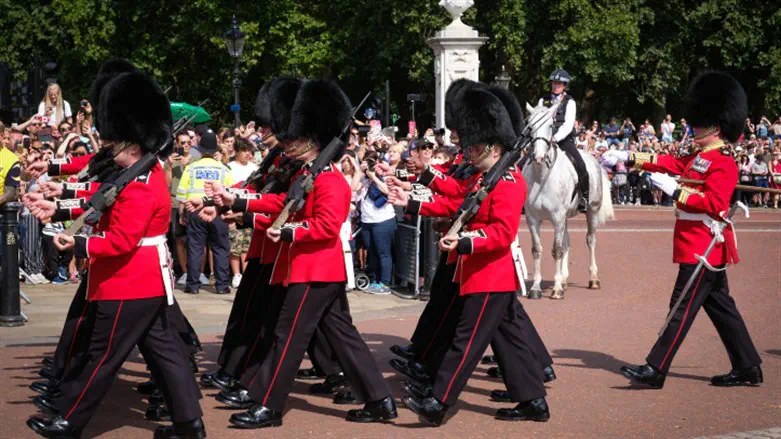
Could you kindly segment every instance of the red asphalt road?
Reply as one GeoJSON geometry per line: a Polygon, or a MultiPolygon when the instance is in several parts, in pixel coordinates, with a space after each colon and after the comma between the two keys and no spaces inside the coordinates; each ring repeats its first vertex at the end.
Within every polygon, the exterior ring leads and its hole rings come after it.
{"type": "MultiPolygon", "coordinates": [[[[488,393],[503,386],[485,375],[486,366],[479,366],[453,411],[456,415],[441,428],[424,427],[413,413],[399,404],[399,418],[390,424],[352,424],[343,420],[347,407],[333,405],[328,398],[307,395],[308,382],[296,382],[282,427],[257,432],[228,428],[229,411],[213,400],[214,390],[205,390],[202,405],[209,437],[214,438],[393,437],[537,437],[608,438],[645,437],[682,438],[763,429],[781,425],[781,213],[756,210],[749,221],[737,220],[741,263],[729,269],[731,291],[762,356],[765,384],[757,388],[717,388],[709,385],[711,375],[728,372],[730,365],[719,338],[705,313],[701,312],[676,358],[663,390],[636,389],[618,371],[624,363],[642,363],[664,319],[677,269],[671,262],[672,213],[668,210],[618,210],[617,220],[607,224],[597,241],[602,290],[586,290],[588,257],[583,232],[572,232],[570,286],[563,301],[523,301],[553,356],[558,379],[547,387],[552,419],[546,423],[508,423],[492,419],[496,409],[507,405],[489,401],[488,393]]],[[[34,393],[26,387],[35,379],[41,355],[52,350],[52,345],[0,348],[2,367],[0,379],[0,438],[35,438],[24,424],[25,419],[37,411],[30,401],[34,393]]],[[[140,356],[134,355],[122,371],[85,433],[86,437],[119,438],[151,437],[155,424],[142,420],[145,404],[131,387],[146,378],[140,356]]],[[[405,312],[399,317],[364,321],[357,323],[398,399],[402,394],[399,376],[387,364],[391,344],[406,343],[418,317],[405,312]]],[[[201,370],[211,370],[219,348],[218,335],[203,336],[206,351],[201,356],[201,370]]],[[[551,234],[544,232],[543,286],[549,291],[552,284],[551,234]]],[[[532,269],[528,234],[524,234],[524,251],[528,267],[532,269]]],[[[570,230],[583,230],[583,219],[572,221],[570,230]]]]}

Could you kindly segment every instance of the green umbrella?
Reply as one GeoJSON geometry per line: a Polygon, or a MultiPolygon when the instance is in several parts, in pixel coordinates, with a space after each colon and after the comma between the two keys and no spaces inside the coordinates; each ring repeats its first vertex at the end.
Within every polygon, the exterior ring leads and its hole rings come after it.
{"type": "Polygon", "coordinates": [[[195,106],[184,102],[171,102],[170,104],[172,115],[174,121],[185,118],[190,119],[194,117],[192,123],[198,124],[207,122],[212,120],[211,116],[207,113],[205,109],[199,106],[195,106]]]}

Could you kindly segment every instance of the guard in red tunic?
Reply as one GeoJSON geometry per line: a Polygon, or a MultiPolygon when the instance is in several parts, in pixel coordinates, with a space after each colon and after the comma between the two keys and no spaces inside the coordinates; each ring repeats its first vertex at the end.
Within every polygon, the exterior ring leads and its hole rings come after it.
{"type": "MultiPolygon", "coordinates": [[[[741,85],[732,77],[722,73],[712,72],[700,75],[691,84],[685,99],[685,117],[693,127],[698,151],[691,155],[680,158],[669,155],[661,156],[635,153],[628,162],[636,168],[652,172],[652,182],[676,201],[676,218],[673,248],[673,262],[680,265],[671,300],[671,306],[677,302],[687,281],[694,275],[698,261],[695,255],[702,255],[713,240],[716,223],[723,221],[738,180],[738,169],[725,143],[738,141],[747,113],[747,98],[741,85]],[[666,174],[679,175],[688,179],[705,180],[701,185],[681,184],[666,174]]],[[[662,388],[674,357],[701,307],[705,309],[726,348],[732,367],[730,374],[712,377],[711,383],[716,386],[756,385],[762,382],[761,360],[742,318],[729,291],[725,266],[739,262],[734,232],[730,224],[723,232],[723,242],[717,242],[706,261],[717,270],[701,268],[665,330],[646,357],[647,364],[639,366],[624,366],[620,369],[624,375],[636,382],[655,388],[662,388]]]]}
{"type": "MultiPolygon", "coordinates": [[[[50,419],[31,417],[26,424],[44,437],[78,437],[94,413],[128,355],[138,345],[163,393],[171,413],[172,427],[158,427],[154,437],[206,437],[199,402],[200,394],[188,362],[186,348],[168,320],[167,307],[173,304],[173,281],[165,237],[170,219],[171,206],[165,176],[158,162],[148,172],[140,176],[119,193],[114,204],[105,210],[92,237],[58,234],[54,241],[60,250],[73,249],[76,255],[90,260],[90,270],[87,288],[91,325],[85,363],[64,377],[61,387],[62,396],[57,402],[58,415],[50,419]]],[[[129,168],[146,153],[154,152],[171,137],[171,121],[170,104],[158,85],[142,73],[124,73],[111,80],[102,91],[99,106],[101,134],[108,147],[114,149],[114,161],[123,168],[129,168]]]]}
{"type": "MultiPolygon", "coordinates": [[[[345,291],[346,271],[340,235],[341,228],[348,215],[351,191],[344,177],[331,166],[317,176],[303,208],[295,213],[280,229],[268,228],[267,235],[274,241],[282,241],[274,266],[270,283],[284,289],[275,328],[263,342],[271,348],[248,385],[251,400],[258,402],[249,411],[231,416],[230,423],[243,428],[257,428],[281,425],[284,405],[291,390],[297,371],[314,331],[318,329],[331,346],[357,399],[366,403],[363,409],[349,411],[346,419],[356,422],[379,422],[397,417],[394,401],[369,349],[352,323],[345,291]]],[[[288,138],[279,140],[290,143],[290,157],[305,162],[299,176],[308,171],[320,152],[345,127],[351,113],[351,106],[348,99],[335,83],[324,81],[309,81],[302,85],[294,105],[288,138]]],[[[286,197],[282,194],[263,195],[257,200],[237,200],[224,193],[216,194],[234,210],[274,214],[282,211],[286,197]]]]}
{"type": "MultiPolygon", "coordinates": [[[[520,223],[522,203],[527,193],[524,179],[508,171],[483,201],[476,215],[457,237],[445,236],[440,241],[440,248],[449,252],[449,259],[457,265],[452,284],[458,291],[460,315],[448,349],[435,376],[431,395],[412,395],[404,399],[405,404],[423,420],[437,426],[445,422],[448,408],[453,406],[489,344],[493,342],[511,401],[519,403],[514,408],[498,410],[496,417],[503,420],[524,420],[547,421],[549,416],[541,370],[533,352],[521,341],[525,336],[517,319],[519,303],[514,294],[521,288],[511,249],[520,223]]],[[[481,173],[489,171],[499,160],[505,148],[513,145],[516,138],[508,113],[501,100],[488,90],[475,89],[464,92],[461,114],[457,128],[462,144],[470,149],[471,160],[481,173]]],[[[408,213],[432,216],[451,216],[461,203],[457,199],[433,197],[426,200],[408,200],[401,188],[395,188],[389,200],[397,205],[406,207],[408,213]]]]}

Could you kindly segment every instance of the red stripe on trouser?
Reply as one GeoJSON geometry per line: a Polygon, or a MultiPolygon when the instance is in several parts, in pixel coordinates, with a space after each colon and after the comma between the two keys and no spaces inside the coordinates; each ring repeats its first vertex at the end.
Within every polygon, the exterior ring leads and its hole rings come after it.
{"type": "Polygon", "coordinates": [[[254,294],[256,290],[258,284],[261,279],[262,276],[259,272],[251,291],[250,296],[247,301],[245,308],[244,314],[240,328],[240,331],[243,331],[251,301],[254,296],[254,294]]]}
{"type": "Polygon", "coordinates": [[[277,367],[270,383],[266,394],[261,405],[265,406],[279,372],[280,369],[286,355],[287,350],[290,342],[293,337],[294,332],[301,310],[306,299],[307,298],[310,287],[308,284],[307,288],[297,310],[290,332],[277,367]]]}
{"type": "Polygon", "coordinates": [[[679,328],[673,341],[670,346],[659,367],[659,369],[663,369],[666,362],[675,345],[676,344],[681,333],[685,323],[693,301],[695,297],[697,290],[704,273],[704,269],[700,274],[693,290],[692,291],[692,295],[688,304],[679,328]]]}
{"type": "Polygon", "coordinates": [[[89,301],[85,303],[81,316],[79,318],[74,332],[66,359],[66,363],[64,369],[60,372],[64,375],[65,371],[67,371],[73,348],[75,344],[78,333],[79,328],[84,317],[85,316],[89,301]]]}
{"type": "Polygon", "coordinates": [[[107,357],[111,347],[115,331],[120,314],[124,301],[121,301],[118,308],[112,328],[107,348],[105,353],[94,372],[92,374],[90,378],[73,407],[72,407],[64,418],[67,420],[80,403],[89,387],[92,381],[99,370],[101,368],[107,357]]]}
{"type": "Polygon", "coordinates": [[[462,356],[462,360],[454,373],[450,381],[443,398],[443,401],[447,400],[450,391],[456,377],[460,371],[463,365],[471,347],[473,340],[482,318],[487,303],[490,296],[487,294],[482,307],[479,315],[472,332],[470,339],[462,356]]]}
{"type": "Polygon", "coordinates": [[[428,345],[420,357],[420,360],[423,360],[436,339],[436,338],[444,323],[457,297],[458,296],[453,296],[449,305],[441,320],[439,325],[433,335],[428,345]]]}

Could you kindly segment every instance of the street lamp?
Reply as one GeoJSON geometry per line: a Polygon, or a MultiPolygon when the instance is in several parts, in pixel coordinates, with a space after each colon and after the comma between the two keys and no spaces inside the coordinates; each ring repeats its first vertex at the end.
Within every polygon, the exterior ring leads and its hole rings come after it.
{"type": "Polygon", "coordinates": [[[241,84],[239,77],[239,62],[242,55],[245,41],[245,34],[239,28],[235,15],[233,15],[232,20],[231,29],[223,35],[230,55],[234,60],[233,81],[232,81],[234,96],[234,103],[232,110],[235,116],[235,128],[238,128],[241,124],[239,112],[240,108],[239,103],[239,92],[241,84]]]}
{"type": "Polygon", "coordinates": [[[500,75],[495,77],[495,84],[504,89],[508,89],[511,81],[511,77],[507,74],[504,64],[502,67],[500,75]]]}

